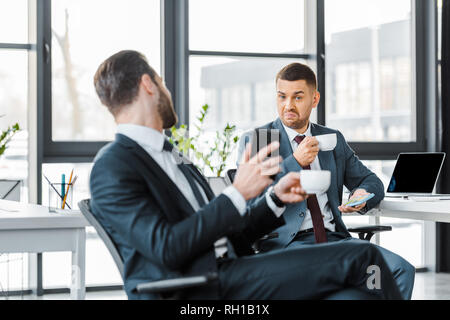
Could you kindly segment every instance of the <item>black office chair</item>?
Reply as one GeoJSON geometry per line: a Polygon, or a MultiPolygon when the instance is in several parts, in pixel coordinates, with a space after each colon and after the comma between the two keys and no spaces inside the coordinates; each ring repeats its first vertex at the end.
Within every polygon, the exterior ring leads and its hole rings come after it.
{"type": "MultiPolygon", "coordinates": [[[[139,284],[136,288],[138,293],[152,293],[159,294],[161,298],[165,298],[167,293],[175,293],[169,296],[172,299],[179,297],[179,293],[184,289],[202,286],[209,284],[218,279],[217,273],[210,273],[208,274],[188,277],[184,277],[162,280],[139,284]]],[[[86,219],[95,229],[100,238],[104,243],[113,258],[114,261],[123,280],[124,272],[124,265],[123,260],[114,242],[92,213],[90,208],[89,199],[86,199],[79,202],[78,205],[83,215],[86,219]]]]}
{"type": "MultiPolygon", "coordinates": [[[[392,231],[392,226],[376,225],[370,225],[366,226],[350,228],[347,230],[352,233],[358,233],[359,239],[364,240],[370,241],[373,236],[377,233],[387,231],[392,231]]],[[[277,238],[279,234],[275,233],[271,233],[255,242],[254,247],[253,245],[255,251],[258,252],[260,251],[261,242],[270,239],[277,238]]],[[[229,169],[226,173],[226,179],[229,184],[233,183],[234,179],[237,169],[229,169]]]]}

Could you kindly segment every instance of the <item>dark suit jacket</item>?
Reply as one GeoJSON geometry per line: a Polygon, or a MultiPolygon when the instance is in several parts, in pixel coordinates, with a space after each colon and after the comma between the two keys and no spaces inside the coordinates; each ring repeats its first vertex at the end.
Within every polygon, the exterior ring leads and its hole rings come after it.
{"type": "MultiPolygon", "coordinates": [[[[263,235],[284,223],[282,218],[276,218],[264,200],[256,201],[243,218],[227,196],[221,195],[215,198],[206,181],[192,164],[191,169],[197,174],[206,194],[211,201],[196,213],[177,187],[150,155],[134,141],[118,133],[115,140],[99,152],[90,176],[91,206],[93,213],[115,242],[124,261],[124,284],[128,297],[132,299],[145,298],[157,298],[153,295],[139,295],[133,291],[136,285],[140,283],[185,275],[196,275],[216,271],[217,267],[213,243],[225,235],[230,240],[237,255],[252,254],[250,244],[263,235]]],[[[191,291],[189,298],[218,298],[217,283],[210,286],[191,291]]]]}
{"type": "MultiPolygon", "coordinates": [[[[344,184],[351,191],[362,188],[376,195],[366,203],[367,210],[374,208],[384,197],[384,188],[380,179],[366,167],[361,162],[349,146],[340,132],[317,124],[311,123],[311,133],[313,136],[334,133],[337,135],[337,145],[333,151],[320,151],[318,154],[321,169],[331,171],[331,183],[327,193],[329,203],[334,219],[336,231],[345,233],[350,236],[346,227],[342,220],[341,213],[338,208],[341,204],[344,184]]],[[[286,224],[274,231],[278,233],[280,237],[262,242],[262,250],[266,251],[273,249],[284,248],[292,241],[299,230],[304,219],[307,206],[306,201],[292,205],[288,205],[283,215],[286,224]]],[[[291,145],[287,134],[280,119],[275,120],[257,129],[277,130],[279,132],[280,146],[279,153],[283,157],[282,168],[282,172],[278,175],[276,180],[288,172],[303,170],[294,157],[291,145]]],[[[238,160],[240,159],[246,144],[251,139],[253,132],[245,134],[240,140],[238,160]]]]}

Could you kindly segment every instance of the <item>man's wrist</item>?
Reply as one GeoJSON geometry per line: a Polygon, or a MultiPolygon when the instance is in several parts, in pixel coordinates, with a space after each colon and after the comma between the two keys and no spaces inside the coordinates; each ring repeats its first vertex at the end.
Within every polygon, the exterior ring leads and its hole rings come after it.
{"type": "Polygon", "coordinates": [[[270,192],[273,190],[273,186],[271,186],[266,192],[265,196],[267,204],[270,208],[276,217],[279,218],[283,214],[286,209],[286,207],[285,206],[281,207],[279,207],[275,204],[273,200],[270,196],[270,192]]]}
{"type": "Polygon", "coordinates": [[[277,195],[275,191],[275,189],[272,185],[268,191],[269,191],[269,195],[272,200],[277,207],[281,208],[285,206],[285,204],[277,195]]]}

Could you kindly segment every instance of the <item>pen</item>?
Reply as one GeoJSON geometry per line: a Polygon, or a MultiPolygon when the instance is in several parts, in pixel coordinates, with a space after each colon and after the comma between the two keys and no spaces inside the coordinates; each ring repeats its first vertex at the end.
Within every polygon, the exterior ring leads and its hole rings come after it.
{"type": "Polygon", "coordinates": [[[62,205],[62,209],[64,209],[67,198],[68,192],[69,194],[69,189],[71,184],[73,173],[73,169],[72,169],[69,180],[66,193],[64,197],[64,200],[62,205]]]}
{"type": "Polygon", "coordinates": [[[62,174],[61,189],[61,197],[64,198],[65,194],[65,174],[62,174]]]}

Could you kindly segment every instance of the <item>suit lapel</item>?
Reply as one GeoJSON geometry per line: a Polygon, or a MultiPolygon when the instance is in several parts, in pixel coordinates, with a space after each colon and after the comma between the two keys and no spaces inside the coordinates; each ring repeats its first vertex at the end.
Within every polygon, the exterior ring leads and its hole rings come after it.
{"type": "MultiPolygon", "coordinates": [[[[179,208],[175,212],[179,211],[183,212],[187,216],[191,215],[195,212],[188,200],[184,196],[182,193],[169,177],[149,154],[140,146],[136,142],[121,134],[116,134],[116,141],[131,150],[143,163],[143,167],[147,168],[156,177],[154,178],[143,175],[147,179],[151,178],[154,185],[158,181],[158,190],[164,188],[166,192],[161,192],[160,195],[163,199],[156,199],[160,200],[161,206],[166,207],[174,204],[179,208]]],[[[171,216],[174,210],[170,210],[165,210],[166,215],[177,220],[180,218],[171,216]]]]}
{"type": "Polygon", "coordinates": [[[193,164],[189,164],[188,167],[189,169],[192,173],[197,182],[198,182],[204,191],[209,201],[211,201],[214,197],[215,199],[215,195],[208,183],[203,176],[199,171],[193,164]]]}

